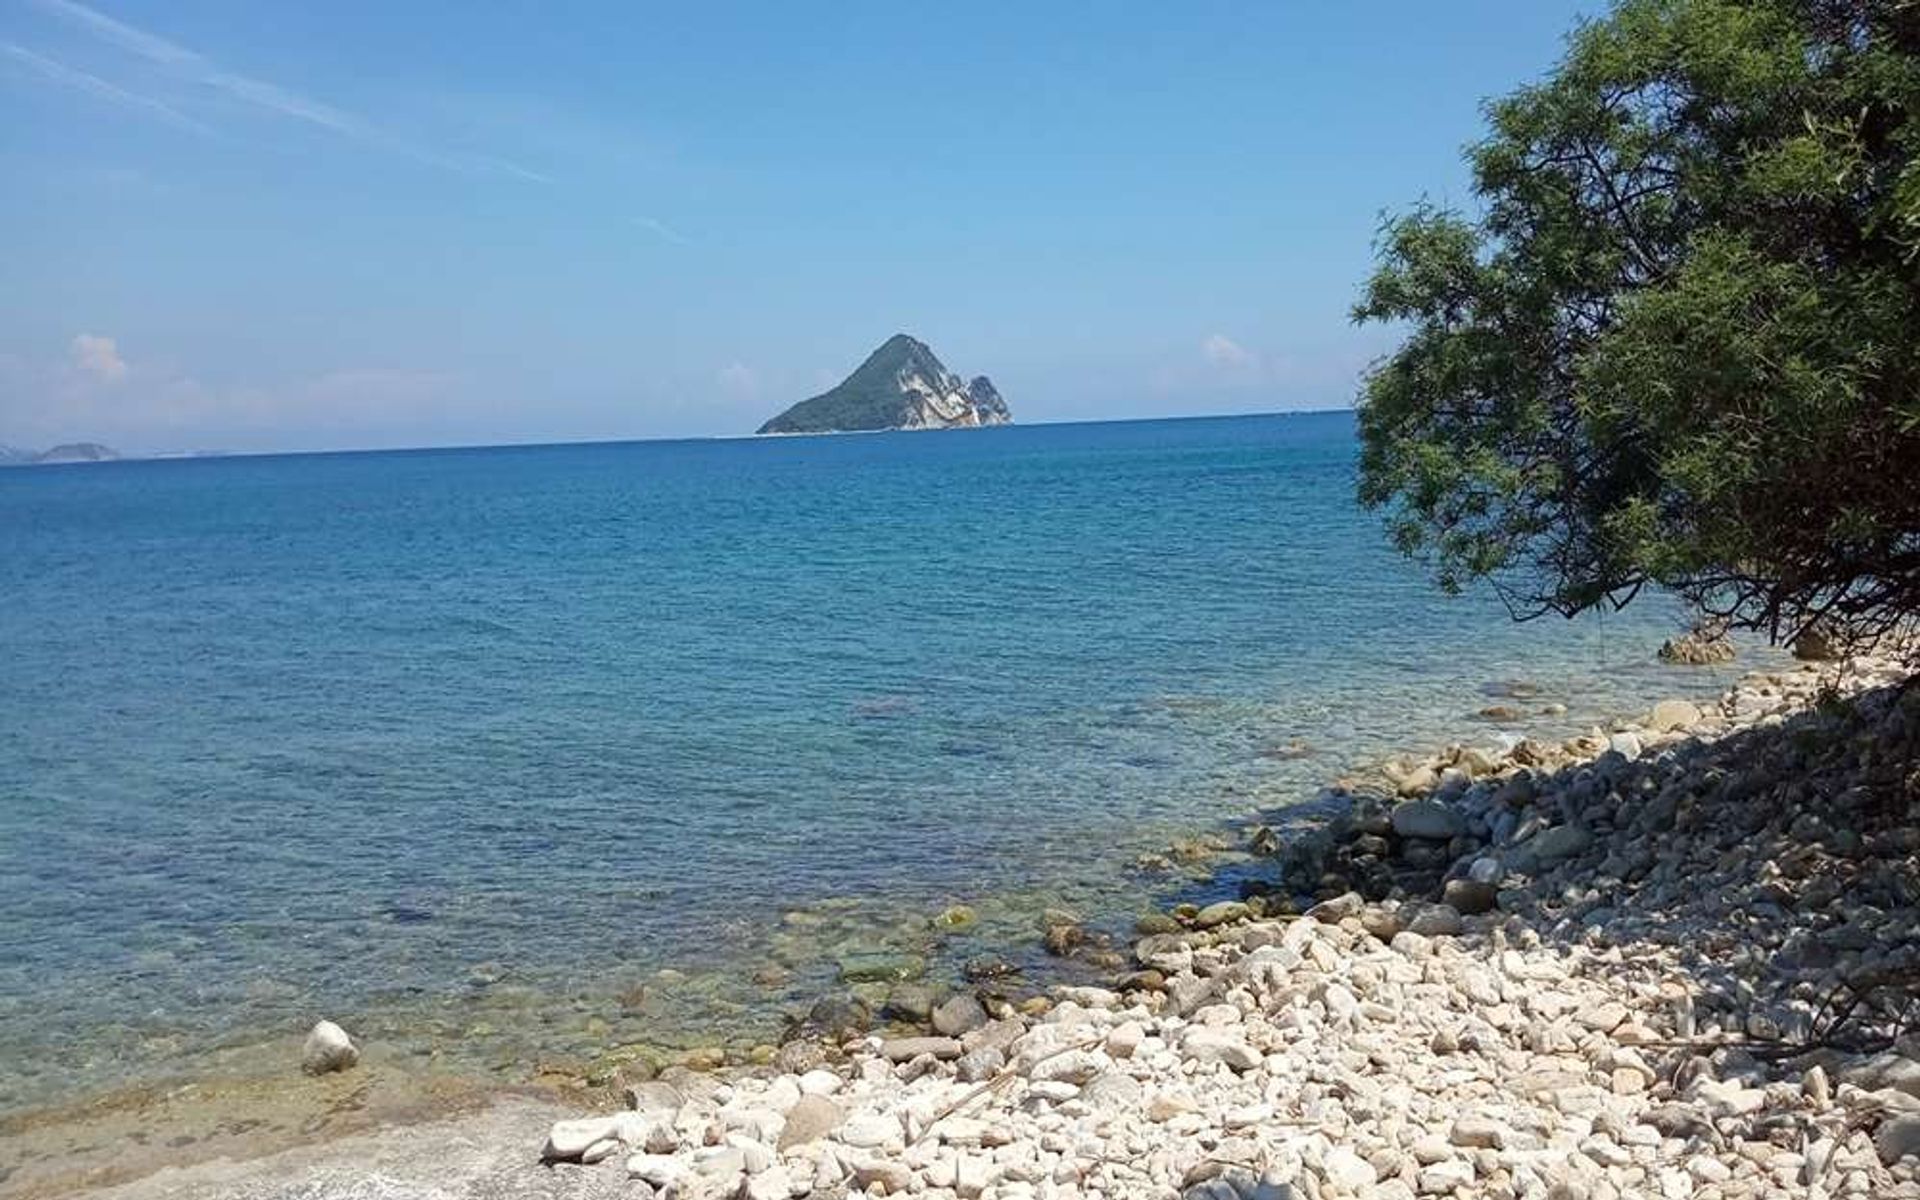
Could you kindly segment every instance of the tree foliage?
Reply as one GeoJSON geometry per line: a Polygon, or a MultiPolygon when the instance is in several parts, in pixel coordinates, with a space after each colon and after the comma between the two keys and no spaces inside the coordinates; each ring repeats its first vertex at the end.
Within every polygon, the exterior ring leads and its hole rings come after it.
{"type": "Polygon", "coordinates": [[[1384,224],[1376,269],[1355,309],[1356,319],[1405,326],[1405,341],[1368,373],[1360,405],[1362,502],[1385,509],[1396,544],[1430,563],[1447,589],[1487,577],[1521,616],[1623,604],[1649,583],[1672,588],[1729,623],[1789,637],[1812,621],[1871,634],[1902,623],[1920,601],[1920,0],[1621,0],[1605,18],[1576,29],[1564,58],[1546,78],[1488,106],[1489,134],[1468,152],[1477,202],[1471,215],[1424,206],[1384,224]]]}

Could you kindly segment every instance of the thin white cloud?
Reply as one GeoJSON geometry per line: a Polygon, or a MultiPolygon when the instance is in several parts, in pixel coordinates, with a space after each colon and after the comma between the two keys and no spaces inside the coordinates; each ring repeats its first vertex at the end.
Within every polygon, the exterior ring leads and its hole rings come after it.
{"type": "Polygon", "coordinates": [[[634,223],[648,230],[664,240],[677,245],[691,245],[689,239],[656,218],[642,215],[634,217],[634,223]]]}
{"type": "Polygon", "coordinates": [[[128,375],[128,367],[118,350],[114,338],[83,333],[75,336],[70,345],[70,351],[73,364],[83,374],[99,381],[114,383],[122,380],[128,375]]]}
{"type": "Polygon", "coordinates": [[[1215,333],[1208,336],[1201,344],[1201,353],[1208,362],[1216,366],[1235,369],[1242,369],[1255,366],[1259,360],[1254,354],[1223,334],[1215,333]]]}
{"type": "Polygon", "coordinates": [[[367,131],[362,122],[341,110],[267,82],[225,72],[216,71],[202,76],[200,82],[237,99],[277,115],[304,122],[347,136],[365,136],[367,131]]]}
{"type": "Polygon", "coordinates": [[[750,399],[758,395],[760,382],[757,372],[745,364],[735,362],[727,365],[717,372],[716,380],[723,392],[735,398],[750,399]]]}
{"type": "Polygon", "coordinates": [[[162,65],[177,66],[195,65],[205,61],[200,55],[179,45],[116,20],[86,6],[67,0],[35,0],[41,8],[80,26],[99,37],[141,57],[162,65]]]}
{"type": "Polygon", "coordinates": [[[303,440],[332,445],[418,444],[474,415],[472,394],[454,373],[411,368],[371,367],[213,384],[167,362],[126,362],[112,337],[88,333],[73,338],[58,356],[37,358],[0,354],[0,442],[34,447],[79,440],[102,441],[123,451],[236,448],[270,449],[303,440]]]}
{"type": "Polygon", "coordinates": [[[0,43],[0,55],[29,68],[48,81],[86,93],[95,97],[158,119],[176,127],[203,134],[212,133],[209,128],[162,101],[127,90],[97,76],[13,43],[0,43]]]}
{"type": "Polygon", "coordinates": [[[486,154],[465,154],[463,158],[476,167],[495,171],[529,182],[543,184],[551,184],[556,181],[550,176],[506,159],[486,154]]]}
{"type": "Polygon", "coordinates": [[[115,46],[239,102],[280,118],[300,122],[440,168],[471,174],[501,174],[532,182],[551,182],[543,175],[500,158],[481,155],[449,155],[420,147],[352,113],[280,85],[224,69],[203,54],[154,33],[133,26],[72,0],[33,0],[40,8],[115,46]]]}

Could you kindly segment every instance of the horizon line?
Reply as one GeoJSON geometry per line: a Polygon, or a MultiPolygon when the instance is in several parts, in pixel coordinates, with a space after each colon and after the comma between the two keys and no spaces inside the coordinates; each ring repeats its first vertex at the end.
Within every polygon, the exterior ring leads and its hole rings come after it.
{"type": "MultiPolygon", "coordinates": [[[[621,437],[518,441],[432,443],[413,445],[270,450],[224,450],[216,449],[166,450],[125,454],[97,439],[68,439],[54,445],[95,444],[114,450],[116,458],[102,460],[17,464],[24,467],[96,467],[124,463],[182,461],[214,459],[470,451],[733,441],[785,442],[803,438],[826,438],[888,434],[926,434],[978,432],[1014,428],[1032,428],[1319,415],[1353,411],[1353,406],[1191,414],[1162,416],[1016,421],[991,426],[921,429],[845,430],[787,434],[733,433],[698,435],[621,437]]],[[[17,448],[20,443],[0,442],[17,448]]]]}

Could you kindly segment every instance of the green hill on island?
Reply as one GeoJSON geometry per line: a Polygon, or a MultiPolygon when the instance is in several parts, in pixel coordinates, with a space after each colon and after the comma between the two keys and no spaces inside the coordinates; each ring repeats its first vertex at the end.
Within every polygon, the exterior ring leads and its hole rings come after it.
{"type": "Polygon", "coordinates": [[[985,375],[966,382],[946,368],[926,344],[906,334],[895,334],[871,354],[853,373],[831,390],[796,404],[759,427],[758,434],[782,434],[974,427],[1009,423],[1012,418],[1004,401],[985,375]]]}

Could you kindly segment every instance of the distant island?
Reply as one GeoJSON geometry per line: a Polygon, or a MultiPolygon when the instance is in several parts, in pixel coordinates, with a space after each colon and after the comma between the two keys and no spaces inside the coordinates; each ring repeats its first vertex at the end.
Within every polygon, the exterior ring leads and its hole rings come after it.
{"type": "Polygon", "coordinates": [[[961,428],[1005,424],[1012,420],[1007,406],[986,375],[965,382],[946,368],[926,344],[904,333],[889,338],[850,375],[832,390],[797,403],[759,427],[758,434],[781,434],[961,428]]]}
{"type": "Polygon", "coordinates": [[[118,452],[102,444],[93,442],[63,443],[40,452],[8,446],[0,446],[0,466],[44,465],[114,461],[122,458],[118,452]]]}

